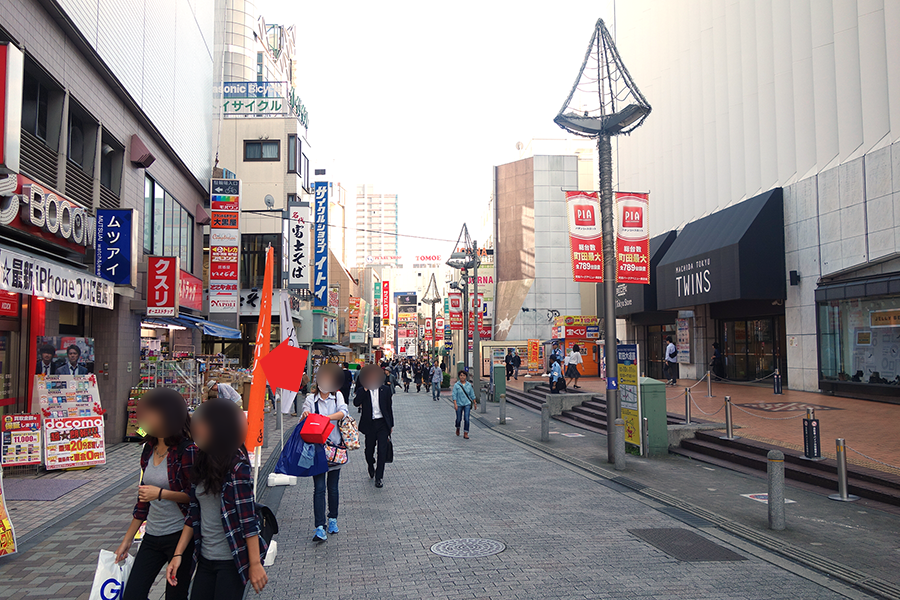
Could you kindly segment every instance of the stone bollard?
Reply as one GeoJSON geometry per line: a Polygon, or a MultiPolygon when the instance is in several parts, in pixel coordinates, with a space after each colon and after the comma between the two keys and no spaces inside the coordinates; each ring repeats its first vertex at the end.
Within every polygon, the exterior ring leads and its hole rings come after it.
{"type": "Polygon", "coordinates": [[[541,408],[541,442],[548,442],[550,438],[550,409],[549,405],[545,403],[541,408]]]}
{"type": "Polygon", "coordinates": [[[784,456],[782,452],[777,450],[768,451],[767,457],[768,501],[768,520],[770,529],[780,531],[785,529],[785,507],[784,484],[784,456]]]}
{"type": "Polygon", "coordinates": [[[626,466],[625,437],[625,422],[622,418],[614,420],[614,469],[620,471],[625,470],[626,466]]]}
{"type": "Polygon", "coordinates": [[[500,394],[499,420],[499,424],[506,424],[506,392],[500,394]]]}

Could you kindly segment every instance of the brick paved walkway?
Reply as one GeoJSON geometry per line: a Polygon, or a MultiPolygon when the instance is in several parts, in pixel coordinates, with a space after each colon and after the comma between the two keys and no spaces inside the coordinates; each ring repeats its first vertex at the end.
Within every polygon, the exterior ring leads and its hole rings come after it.
{"type": "Polygon", "coordinates": [[[471,441],[453,435],[453,412],[446,402],[433,403],[424,393],[395,395],[395,463],[386,467],[385,488],[378,491],[367,476],[362,452],[354,452],[342,473],[340,533],[319,546],[310,541],[313,526],[311,481],[286,489],[278,513],[281,528],[278,560],[268,571],[270,582],[261,599],[330,598],[716,598],[752,598],[829,599],[843,596],[739,550],[748,560],[737,562],[682,563],[631,535],[628,528],[670,527],[688,528],[645,503],[528,450],[474,423],[471,441]],[[429,547],[438,541],[468,537],[495,538],[508,546],[500,555],[474,560],[443,558],[430,553],[429,547]]]}

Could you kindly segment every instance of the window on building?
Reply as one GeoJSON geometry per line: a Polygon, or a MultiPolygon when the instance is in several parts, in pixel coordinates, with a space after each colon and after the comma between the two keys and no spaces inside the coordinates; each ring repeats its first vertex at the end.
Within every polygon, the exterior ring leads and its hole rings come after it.
{"type": "Polygon", "coordinates": [[[900,362],[897,358],[900,338],[900,296],[896,295],[879,296],[827,301],[818,303],[819,325],[820,379],[833,382],[877,384],[883,385],[900,383],[900,362]]]}
{"type": "Polygon", "coordinates": [[[50,92],[47,86],[26,72],[24,75],[23,86],[22,128],[42,140],[46,142],[48,138],[49,104],[50,92]]]}
{"type": "Polygon", "coordinates": [[[300,170],[303,186],[306,191],[312,193],[313,187],[310,176],[310,169],[309,160],[305,153],[300,153],[300,170]]]}
{"type": "Polygon", "coordinates": [[[111,192],[116,196],[120,195],[123,162],[124,156],[124,147],[107,132],[103,131],[102,138],[100,172],[100,182],[102,186],[111,192]]]}
{"type": "Polygon", "coordinates": [[[281,285],[281,264],[282,234],[242,234],[241,241],[240,281],[242,289],[262,288],[265,269],[266,248],[271,245],[274,252],[273,286],[277,288],[281,285]]]}
{"type": "Polygon", "coordinates": [[[92,177],[95,171],[95,157],[99,130],[99,124],[74,98],[70,98],[69,104],[68,127],[68,138],[67,157],[70,162],[80,167],[85,175],[92,177]]]}
{"type": "Polygon", "coordinates": [[[276,161],[280,160],[280,141],[276,140],[260,140],[256,141],[244,141],[244,160],[248,162],[259,161],[276,161]]]}
{"type": "Polygon", "coordinates": [[[287,169],[288,173],[298,173],[298,161],[297,159],[299,146],[298,141],[298,136],[293,134],[288,136],[287,161],[287,169]]]}
{"type": "Polygon", "coordinates": [[[176,256],[180,258],[182,270],[193,272],[194,221],[193,216],[152,178],[146,175],[144,195],[143,249],[145,253],[163,256],[176,256]]]}
{"type": "Polygon", "coordinates": [[[256,70],[257,76],[257,81],[264,81],[263,74],[263,53],[258,51],[257,56],[257,66],[256,70]]]}

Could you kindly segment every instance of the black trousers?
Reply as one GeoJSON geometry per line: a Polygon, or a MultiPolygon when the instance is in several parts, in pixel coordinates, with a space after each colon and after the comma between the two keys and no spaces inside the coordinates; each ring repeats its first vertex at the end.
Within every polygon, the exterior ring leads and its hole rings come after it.
{"type": "Polygon", "coordinates": [[[191,600],[241,600],[244,594],[245,584],[243,583],[233,560],[211,561],[200,556],[195,575],[191,595],[191,600]]]}
{"type": "Polygon", "coordinates": [[[383,479],[388,439],[390,431],[384,418],[373,420],[373,429],[365,435],[365,455],[367,463],[376,467],[375,474],[375,479],[383,479]],[[377,461],[376,458],[376,448],[377,450],[377,461]]]}
{"type": "MultiPolygon", "coordinates": [[[[164,536],[144,535],[121,600],[147,600],[151,588],[160,571],[171,559],[181,535],[180,531],[164,536]]],[[[191,578],[192,566],[192,557],[194,544],[192,540],[183,554],[181,565],[176,576],[179,584],[175,587],[166,583],[166,600],[187,600],[191,578]]]]}

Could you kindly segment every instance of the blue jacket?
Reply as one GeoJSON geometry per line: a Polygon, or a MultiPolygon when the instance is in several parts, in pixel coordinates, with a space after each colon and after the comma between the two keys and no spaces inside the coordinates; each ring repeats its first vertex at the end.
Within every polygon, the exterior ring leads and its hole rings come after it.
{"type": "Polygon", "coordinates": [[[454,385],[452,391],[452,398],[458,407],[471,405],[475,397],[474,387],[468,381],[464,384],[458,381],[454,385]]]}
{"type": "Polygon", "coordinates": [[[554,362],[551,368],[551,373],[550,377],[552,382],[556,382],[562,375],[562,370],[559,361],[554,362]]]}

